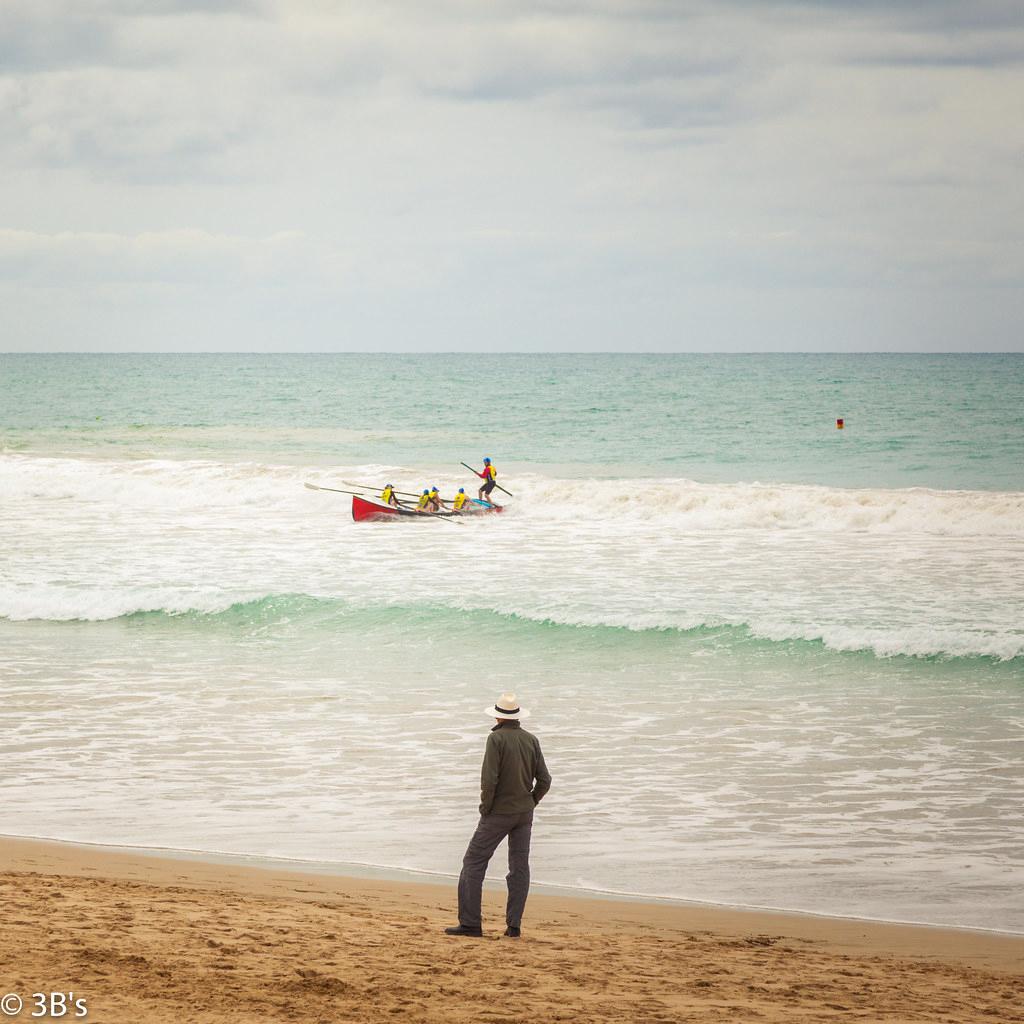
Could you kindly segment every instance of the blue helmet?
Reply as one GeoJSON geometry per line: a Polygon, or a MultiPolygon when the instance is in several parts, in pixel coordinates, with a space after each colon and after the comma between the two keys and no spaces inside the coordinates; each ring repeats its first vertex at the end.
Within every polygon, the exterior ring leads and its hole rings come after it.
{"type": "Polygon", "coordinates": [[[423,492],[424,495],[428,495],[429,493],[429,489],[424,489],[423,492]]]}
{"type": "Polygon", "coordinates": [[[461,494],[466,492],[464,488],[459,488],[459,492],[457,492],[461,494]]]}
{"type": "Polygon", "coordinates": [[[490,457],[486,457],[482,460],[485,464],[489,464],[491,461],[490,457]]]}

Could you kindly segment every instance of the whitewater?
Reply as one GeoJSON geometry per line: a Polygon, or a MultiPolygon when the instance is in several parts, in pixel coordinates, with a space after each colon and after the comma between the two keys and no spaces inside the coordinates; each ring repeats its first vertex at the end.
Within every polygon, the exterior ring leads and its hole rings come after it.
{"type": "Polygon", "coordinates": [[[443,608],[487,612],[564,625],[652,630],[687,630],[711,626],[737,626],[765,639],[819,641],[832,650],[865,650],[881,655],[1017,658],[1024,654],[1024,496],[1019,493],[835,488],[793,485],[703,484],[683,479],[555,479],[528,474],[516,475],[516,496],[500,521],[396,524],[371,530],[351,522],[347,496],[305,490],[304,481],[341,488],[349,481],[392,479],[411,489],[428,479],[451,496],[466,476],[383,465],[324,467],[157,460],[55,459],[9,454],[0,459],[7,538],[0,616],[13,620],[103,620],[145,611],[220,613],[235,605],[292,594],[359,606],[402,605],[414,598],[443,608]]]}

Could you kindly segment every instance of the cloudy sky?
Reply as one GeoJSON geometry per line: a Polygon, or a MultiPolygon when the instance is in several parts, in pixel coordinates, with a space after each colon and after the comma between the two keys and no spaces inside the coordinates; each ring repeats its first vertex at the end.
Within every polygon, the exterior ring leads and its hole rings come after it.
{"type": "Polygon", "coordinates": [[[768,0],[489,0],[1,0],[0,16],[0,350],[627,350],[1024,350],[1024,8],[1018,0],[842,0],[775,3],[768,0]]]}

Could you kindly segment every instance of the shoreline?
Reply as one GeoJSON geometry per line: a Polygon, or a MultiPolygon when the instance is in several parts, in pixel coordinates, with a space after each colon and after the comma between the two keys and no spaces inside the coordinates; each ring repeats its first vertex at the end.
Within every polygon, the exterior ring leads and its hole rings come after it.
{"type": "MultiPolygon", "coordinates": [[[[446,886],[455,887],[459,874],[363,863],[169,847],[141,846],[0,833],[0,852],[8,841],[23,841],[97,852],[217,865],[359,880],[446,886]]],[[[838,914],[829,914],[810,910],[728,903],[563,885],[532,879],[531,898],[539,896],[667,907],[696,911],[767,915],[824,922],[843,922],[848,924],[922,929],[1024,940],[1024,931],[838,914]]],[[[499,879],[486,878],[485,889],[504,891],[499,879]]]]}

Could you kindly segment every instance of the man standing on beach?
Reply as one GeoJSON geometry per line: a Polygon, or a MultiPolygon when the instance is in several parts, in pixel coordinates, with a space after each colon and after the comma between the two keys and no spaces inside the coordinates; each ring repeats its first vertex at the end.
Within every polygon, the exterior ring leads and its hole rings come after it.
{"type": "Polygon", "coordinates": [[[466,851],[458,886],[458,926],[445,929],[447,935],[482,936],[481,902],[483,881],[490,858],[501,841],[508,837],[509,871],[507,877],[506,936],[518,938],[530,882],[529,855],[534,808],[550,788],[551,780],[537,738],[522,728],[520,723],[529,713],[519,707],[515,694],[506,693],[484,713],[497,720],[487,740],[481,778],[480,821],[466,851]]]}

